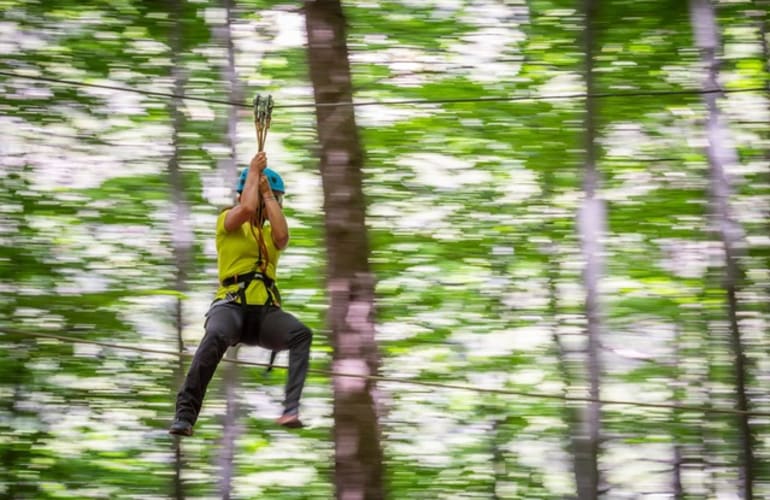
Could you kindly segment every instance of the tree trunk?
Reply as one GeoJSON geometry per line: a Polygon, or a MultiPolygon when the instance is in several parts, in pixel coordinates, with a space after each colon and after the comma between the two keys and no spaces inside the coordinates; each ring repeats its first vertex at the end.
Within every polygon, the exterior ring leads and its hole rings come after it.
{"type": "MultiPolygon", "coordinates": [[[[234,475],[234,467],[235,443],[238,432],[237,418],[238,410],[237,400],[239,367],[236,363],[225,363],[223,378],[223,386],[226,409],[222,421],[223,428],[219,453],[219,463],[220,471],[219,486],[220,498],[228,500],[232,497],[232,479],[234,475]]],[[[222,0],[222,7],[226,13],[224,23],[214,28],[214,33],[219,45],[225,49],[225,60],[222,70],[222,78],[228,89],[227,101],[232,102],[240,102],[242,97],[234,63],[235,53],[231,30],[233,12],[233,0],[222,0]]],[[[227,128],[224,139],[230,153],[219,165],[220,174],[228,186],[234,186],[237,175],[237,134],[238,110],[236,106],[227,106],[227,128]]],[[[231,360],[238,360],[238,346],[228,349],[227,358],[231,360]]]]}
{"type": "MultiPolygon", "coordinates": [[[[682,412],[675,408],[672,413],[672,422],[673,426],[672,433],[673,451],[672,470],[672,484],[673,496],[675,500],[684,500],[685,494],[682,482],[682,477],[684,462],[684,448],[687,442],[681,437],[684,433],[680,431],[686,426],[682,418],[682,412]]],[[[683,389],[686,385],[682,361],[684,354],[685,334],[684,330],[677,325],[675,337],[674,356],[675,375],[673,396],[675,405],[684,403],[686,391],[683,389]]]]}
{"type": "MultiPolygon", "coordinates": [[[[223,428],[219,455],[220,475],[220,499],[229,500],[232,496],[232,480],[234,473],[235,442],[239,432],[237,420],[238,407],[237,403],[238,367],[237,363],[226,363],[223,367],[223,382],[226,404],[226,410],[222,420],[223,428]]],[[[238,352],[238,346],[228,348],[227,359],[232,360],[237,360],[238,352]]]]}
{"type": "MultiPolygon", "coordinates": [[[[368,256],[369,252],[365,220],[365,203],[362,184],[363,153],[359,142],[352,102],[352,89],[345,30],[345,20],[339,0],[305,1],[309,64],[316,105],[317,128],[320,147],[320,167],[323,185],[327,258],[327,289],[330,297],[329,322],[333,352],[333,369],[337,372],[376,376],[379,368],[379,355],[374,336],[374,278],[369,269],[368,256]]],[[[334,404],[335,482],[337,499],[384,499],[383,478],[383,454],[380,442],[376,386],[372,380],[334,375],[334,404]]]]}
{"type": "MultiPolygon", "coordinates": [[[[222,7],[226,12],[224,25],[215,27],[214,32],[225,52],[225,63],[222,69],[222,80],[227,83],[228,92],[227,101],[232,102],[243,102],[243,91],[237,76],[235,65],[235,49],[232,37],[233,0],[222,0],[222,7]]],[[[225,141],[230,153],[221,163],[219,169],[225,180],[227,186],[234,186],[238,176],[237,161],[237,138],[238,106],[227,106],[227,127],[225,141]]]]}
{"type": "MultiPolygon", "coordinates": [[[[761,49],[761,56],[764,63],[764,78],[765,98],[770,102],[770,1],[757,2],[763,13],[759,23],[759,30],[761,49]]],[[[766,146],[763,152],[766,166],[763,177],[765,185],[770,185],[770,146],[766,146]]],[[[766,295],[763,309],[764,313],[770,317],[770,280],[765,285],[765,289],[766,295]]],[[[766,126],[762,135],[766,142],[766,144],[770,144],[770,129],[766,126]]],[[[770,269],[770,252],[765,252],[765,261],[766,269],[770,269]]],[[[770,217],[768,217],[764,223],[766,234],[770,234],[770,217]]]]}
{"type": "MultiPolygon", "coordinates": [[[[181,299],[177,298],[175,305],[175,326],[177,337],[177,350],[180,354],[177,358],[177,362],[174,368],[174,388],[181,387],[184,376],[184,360],[181,354],[183,352],[184,346],[182,335],[182,314],[181,299]]],[[[184,468],[184,461],[182,452],[180,439],[173,440],[174,446],[174,466],[173,489],[174,493],[173,498],[180,500],[185,499],[184,486],[182,476],[182,471],[184,468]]],[[[172,395],[175,395],[175,390],[172,390],[172,395]]]]}
{"type": "MultiPolygon", "coordinates": [[[[174,259],[176,266],[175,290],[180,293],[186,291],[186,283],[190,265],[193,240],[193,236],[190,224],[189,208],[184,195],[184,186],[179,166],[180,148],[180,134],[185,119],[181,110],[182,103],[180,98],[169,98],[167,110],[172,121],[172,149],[167,165],[173,208],[173,215],[170,228],[174,259]]],[[[182,0],[168,0],[168,10],[170,14],[169,39],[171,66],[170,70],[173,83],[173,95],[183,95],[185,83],[185,76],[180,57],[182,50],[182,0]]],[[[173,484],[174,498],[183,499],[185,495],[181,475],[184,466],[180,440],[174,440],[175,470],[173,484]]],[[[184,328],[182,299],[178,296],[175,305],[174,325],[177,335],[177,352],[182,352],[184,347],[182,333],[184,328]]],[[[178,387],[184,372],[183,362],[180,355],[175,371],[175,381],[178,387]]]]}
{"type": "MultiPolygon", "coordinates": [[[[546,275],[548,291],[548,315],[551,319],[551,330],[552,346],[557,363],[558,372],[563,382],[563,394],[565,398],[570,396],[578,382],[577,368],[574,364],[575,353],[570,351],[560,335],[559,304],[558,300],[559,256],[557,243],[560,237],[557,231],[555,223],[550,218],[545,225],[548,232],[548,242],[543,250],[546,255],[546,275]]],[[[566,452],[573,457],[573,469],[576,480],[579,468],[577,460],[576,450],[579,446],[578,440],[580,424],[579,417],[576,406],[569,401],[565,400],[562,410],[562,415],[567,427],[563,436],[566,447],[566,452]]],[[[554,201],[553,187],[555,182],[551,167],[544,172],[542,187],[544,206],[550,206],[554,201]]]]}
{"type": "Polygon", "coordinates": [[[672,479],[673,497],[677,500],[682,500],[685,498],[685,494],[682,483],[682,471],[683,457],[682,446],[675,442],[673,449],[674,460],[673,465],[673,474],[672,479]]]}
{"type": "MultiPolygon", "coordinates": [[[[712,92],[702,94],[707,110],[707,132],[708,140],[707,153],[710,170],[710,184],[714,222],[723,247],[725,260],[724,287],[726,292],[730,342],[734,359],[737,408],[744,411],[749,409],[747,390],[748,369],[737,318],[738,309],[737,292],[740,276],[738,256],[742,234],[740,226],[732,217],[729,204],[731,189],[725,167],[738,162],[737,153],[728,140],[728,130],[722,121],[717,101],[718,97],[713,91],[719,89],[718,78],[719,74],[718,61],[719,38],[715,10],[710,0],[690,0],[690,13],[695,39],[706,73],[703,90],[712,92]]],[[[741,488],[745,499],[753,499],[754,460],[751,428],[748,415],[737,416],[740,437],[741,461],[741,488]]]]}
{"type": "Polygon", "coordinates": [[[602,322],[599,299],[599,282],[603,268],[602,240],[604,236],[605,212],[603,201],[598,198],[599,175],[596,163],[597,158],[596,131],[596,100],[591,96],[594,92],[593,65],[595,49],[595,24],[598,5],[597,0],[584,0],[585,29],[584,38],[585,67],[584,74],[587,95],[584,119],[585,160],[583,185],[584,197],[578,220],[585,267],[583,276],[586,293],[585,307],[587,320],[586,371],[588,379],[588,396],[592,401],[586,403],[579,413],[579,425],[578,434],[574,440],[575,464],[575,473],[579,499],[597,499],[600,479],[598,465],[599,441],[601,418],[601,408],[597,401],[600,396],[600,337],[602,322]]]}
{"type": "Polygon", "coordinates": [[[505,420],[500,418],[495,418],[492,422],[490,435],[491,441],[492,470],[493,480],[491,485],[490,498],[493,500],[500,500],[501,498],[498,494],[499,486],[507,478],[505,457],[502,449],[505,443],[500,442],[499,436],[501,429],[505,424],[505,420]]]}

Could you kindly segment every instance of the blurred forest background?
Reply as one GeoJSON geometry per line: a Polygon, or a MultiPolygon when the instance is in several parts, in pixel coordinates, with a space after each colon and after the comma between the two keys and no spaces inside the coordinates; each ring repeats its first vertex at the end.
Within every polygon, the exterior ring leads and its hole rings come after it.
{"type": "Polygon", "coordinates": [[[470,498],[553,499],[770,498],[770,56],[770,2],[758,0],[355,0],[343,1],[341,18],[335,1],[181,0],[0,0],[0,290],[0,495],[4,498],[380,498],[407,499],[470,498]],[[310,375],[303,400],[304,430],[276,429],[286,371],[263,374],[269,352],[256,348],[232,349],[216,374],[194,436],[179,442],[167,435],[176,390],[203,331],[203,316],[217,286],[213,226],[219,209],[232,203],[235,176],[257,150],[250,99],[270,93],[276,102],[266,148],[270,166],[284,176],[291,241],[278,270],[285,307],[315,330],[310,375]],[[373,275],[369,299],[330,308],[328,280],[357,278],[373,275]],[[366,226],[344,229],[330,212],[347,209],[362,217],[366,226]],[[330,372],[358,366],[371,376],[358,385],[330,372]],[[353,308],[376,305],[369,338],[353,308]],[[337,339],[346,334],[359,340],[358,349],[342,361],[337,339]],[[363,256],[349,272],[340,253],[353,246],[363,256]],[[342,445],[349,435],[358,436],[356,454],[342,445]],[[365,398],[346,407],[345,389],[365,398]],[[362,188],[366,207],[349,200],[362,188]]]}

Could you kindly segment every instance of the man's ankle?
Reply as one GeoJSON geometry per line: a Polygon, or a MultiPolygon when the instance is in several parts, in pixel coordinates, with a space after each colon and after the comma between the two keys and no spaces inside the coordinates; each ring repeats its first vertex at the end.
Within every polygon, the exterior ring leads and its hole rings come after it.
{"type": "Polygon", "coordinates": [[[170,435],[171,434],[189,436],[193,434],[193,426],[192,422],[181,417],[176,417],[169,430],[170,435]]]}
{"type": "Polygon", "coordinates": [[[276,423],[284,427],[293,428],[298,428],[303,427],[303,424],[296,413],[290,414],[285,413],[275,421],[276,423]]]}

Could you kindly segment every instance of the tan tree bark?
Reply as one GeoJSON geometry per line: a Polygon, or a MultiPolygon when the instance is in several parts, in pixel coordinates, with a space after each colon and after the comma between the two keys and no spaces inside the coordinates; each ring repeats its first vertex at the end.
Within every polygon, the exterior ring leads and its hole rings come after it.
{"type": "MultiPolygon", "coordinates": [[[[346,37],[346,26],[342,8],[338,0],[305,1],[309,67],[314,91],[324,203],[327,262],[327,287],[330,303],[328,315],[333,351],[333,368],[335,372],[363,375],[378,375],[379,355],[374,336],[374,278],[368,264],[369,248],[365,223],[365,203],[362,184],[363,155],[357,131],[352,103],[352,89],[346,37]]],[[[335,485],[337,498],[347,500],[384,498],[383,475],[383,452],[381,446],[375,381],[341,376],[334,376],[335,485]]]]}

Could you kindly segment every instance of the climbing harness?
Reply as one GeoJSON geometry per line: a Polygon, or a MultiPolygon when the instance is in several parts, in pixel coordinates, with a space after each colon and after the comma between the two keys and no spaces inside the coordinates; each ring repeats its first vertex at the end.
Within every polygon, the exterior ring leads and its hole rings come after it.
{"type": "MultiPolygon", "coordinates": [[[[228,287],[237,284],[238,288],[235,297],[231,296],[231,300],[235,300],[236,297],[240,300],[242,311],[244,318],[244,326],[246,325],[245,320],[248,310],[248,303],[246,297],[246,292],[251,283],[256,280],[260,281],[264,284],[267,297],[266,301],[262,306],[267,307],[274,305],[280,308],[280,294],[274,280],[263,273],[255,270],[246,273],[233,275],[226,278],[221,282],[223,287],[228,287]]],[[[272,370],[278,351],[271,351],[270,360],[266,372],[268,373],[272,370]]]]}
{"type": "Polygon", "coordinates": [[[230,276],[222,281],[222,286],[227,287],[236,284],[240,285],[237,293],[242,305],[247,306],[245,294],[246,290],[250,285],[252,281],[256,279],[264,283],[268,297],[267,301],[265,305],[271,305],[278,301],[274,301],[271,294],[275,286],[275,281],[262,273],[257,271],[251,271],[246,273],[237,275],[230,276]]]}

